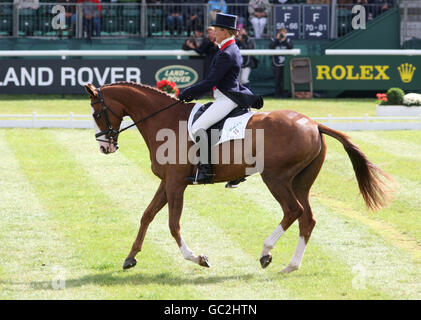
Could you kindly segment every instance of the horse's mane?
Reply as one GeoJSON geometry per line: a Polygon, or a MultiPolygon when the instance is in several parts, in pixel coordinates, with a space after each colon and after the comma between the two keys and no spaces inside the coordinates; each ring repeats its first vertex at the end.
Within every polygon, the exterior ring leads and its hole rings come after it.
{"type": "Polygon", "coordinates": [[[136,87],[140,89],[146,89],[152,92],[167,96],[168,97],[174,100],[178,100],[172,96],[168,93],[158,89],[149,85],[139,83],[135,82],[122,81],[118,81],[118,82],[111,83],[103,85],[101,88],[109,87],[119,85],[128,86],[132,86],[136,87]]]}

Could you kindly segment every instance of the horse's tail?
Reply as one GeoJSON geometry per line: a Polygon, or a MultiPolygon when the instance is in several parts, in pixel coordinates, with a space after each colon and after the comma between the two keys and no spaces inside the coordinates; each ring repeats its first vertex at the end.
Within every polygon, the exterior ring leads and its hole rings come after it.
{"type": "Polygon", "coordinates": [[[326,134],[340,141],[343,145],[352,163],[353,167],[358,183],[360,191],[368,208],[375,210],[385,207],[389,203],[391,194],[393,189],[390,186],[383,178],[386,178],[391,184],[394,180],[379,168],[367,159],[366,155],[354,144],[351,142],[349,137],[343,133],[332,129],[321,124],[318,124],[319,132],[326,134]]]}

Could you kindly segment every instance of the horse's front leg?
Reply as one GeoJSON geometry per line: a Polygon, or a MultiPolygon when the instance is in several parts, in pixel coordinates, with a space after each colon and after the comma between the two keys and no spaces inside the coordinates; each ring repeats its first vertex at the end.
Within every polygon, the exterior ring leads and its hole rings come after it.
{"type": "Polygon", "coordinates": [[[167,199],[165,187],[165,182],[161,180],[161,183],[153,198],[151,202],[144,212],[141,219],[138,234],[132,246],[132,248],[128,256],[125,260],[123,265],[123,269],[127,269],[135,266],[137,262],[135,258],[136,254],[141,251],[142,246],[146,233],[147,229],[149,225],[153,220],[156,215],[167,203],[167,199]]]}
{"type": "Polygon", "coordinates": [[[183,206],[183,201],[184,191],[187,186],[185,183],[176,183],[173,181],[167,183],[167,192],[169,211],[169,225],[170,231],[172,235],[176,241],[184,258],[188,260],[192,261],[204,267],[210,267],[207,257],[203,255],[195,255],[189,248],[185,242],[181,235],[180,228],[180,220],[182,212],[183,206]]]}

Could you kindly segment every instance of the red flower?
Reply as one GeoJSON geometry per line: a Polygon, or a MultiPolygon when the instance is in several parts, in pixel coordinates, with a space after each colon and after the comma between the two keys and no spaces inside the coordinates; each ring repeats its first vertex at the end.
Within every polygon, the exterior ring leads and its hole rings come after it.
{"type": "Polygon", "coordinates": [[[385,93],[377,93],[376,96],[378,99],[378,100],[387,102],[388,101],[387,96],[385,93]]]}
{"type": "Polygon", "coordinates": [[[174,82],[169,82],[169,86],[173,89],[177,88],[176,87],[176,83],[174,82]]]}
{"type": "Polygon", "coordinates": [[[175,82],[172,82],[165,79],[162,80],[157,82],[157,88],[161,90],[170,94],[174,94],[174,95],[178,96],[179,92],[179,90],[177,87],[175,82]]]}
{"type": "Polygon", "coordinates": [[[387,104],[388,100],[387,98],[387,94],[385,93],[377,93],[376,96],[378,100],[377,99],[377,103],[381,105],[386,104],[387,104]]]}
{"type": "Polygon", "coordinates": [[[157,83],[157,87],[160,88],[162,88],[169,84],[169,82],[165,79],[162,80],[157,83]]]}

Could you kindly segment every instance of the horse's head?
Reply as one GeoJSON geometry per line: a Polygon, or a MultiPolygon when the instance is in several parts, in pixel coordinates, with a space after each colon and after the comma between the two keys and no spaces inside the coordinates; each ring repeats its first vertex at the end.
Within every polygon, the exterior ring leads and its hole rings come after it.
{"type": "Polygon", "coordinates": [[[107,154],[112,153],[118,150],[118,138],[119,130],[123,116],[118,115],[123,112],[121,112],[120,104],[110,98],[104,97],[102,92],[98,87],[98,89],[92,84],[87,84],[85,87],[86,91],[90,94],[92,110],[92,114],[94,119],[94,124],[96,132],[95,137],[99,144],[100,150],[102,153],[107,154]]]}

